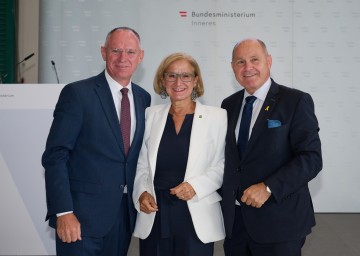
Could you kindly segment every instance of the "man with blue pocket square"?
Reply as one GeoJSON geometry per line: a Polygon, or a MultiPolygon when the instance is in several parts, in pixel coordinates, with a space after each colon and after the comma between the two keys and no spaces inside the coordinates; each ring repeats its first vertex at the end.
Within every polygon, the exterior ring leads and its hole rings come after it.
{"type": "Polygon", "coordinates": [[[313,101],[310,95],[304,92],[277,84],[270,76],[270,70],[272,63],[272,57],[268,53],[266,46],[260,39],[247,39],[235,44],[232,55],[232,66],[236,79],[244,89],[231,95],[222,102],[222,107],[228,111],[228,130],[226,140],[224,177],[222,190],[223,196],[222,205],[226,234],[224,249],[226,256],[240,255],[245,256],[300,256],[302,247],[315,222],[314,211],[308,184],[322,169],[322,160],[318,121],[315,115],[313,101]]]}

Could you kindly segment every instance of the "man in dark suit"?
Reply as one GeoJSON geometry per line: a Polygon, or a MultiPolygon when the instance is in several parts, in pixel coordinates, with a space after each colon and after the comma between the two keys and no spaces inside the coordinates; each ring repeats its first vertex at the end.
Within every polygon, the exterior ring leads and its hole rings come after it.
{"type": "Polygon", "coordinates": [[[224,248],[226,256],[240,255],[245,256],[300,256],[305,239],[315,224],[314,211],[308,186],[308,182],[316,176],[322,168],[321,144],[318,133],[319,129],[312,98],[309,94],[277,84],[270,77],[270,71],[272,59],[268,53],[265,45],[261,40],[253,39],[245,39],[234,46],[232,60],[232,66],[236,79],[244,89],[228,97],[222,103],[222,107],[228,111],[228,131],[226,140],[224,177],[222,190],[223,196],[222,206],[226,233],[224,248]],[[248,129],[244,128],[249,107],[244,112],[244,105],[249,101],[250,115],[248,129]],[[254,102],[245,98],[255,95],[254,102]],[[245,141],[237,139],[239,134],[245,141]]]}
{"type": "Polygon", "coordinates": [[[45,169],[46,190],[49,225],[57,230],[56,245],[57,255],[90,255],[125,256],[129,246],[136,218],[136,212],[131,199],[138,157],[142,142],[144,130],[144,113],[151,101],[149,93],[131,81],[131,77],[142,60],[144,53],[141,47],[139,34],[129,27],[118,27],[109,32],[104,45],[101,49],[101,53],[106,65],[106,69],[98,75],[87,79],[69,84],[63,88],[54,112],[54,118],[46,144],[46,149],[42,158],[42,163],[45,169]],[[127,111],[126,118],[121,115],[127,111]],[[127,94],[122,94],[124,87],[127,94]]]}

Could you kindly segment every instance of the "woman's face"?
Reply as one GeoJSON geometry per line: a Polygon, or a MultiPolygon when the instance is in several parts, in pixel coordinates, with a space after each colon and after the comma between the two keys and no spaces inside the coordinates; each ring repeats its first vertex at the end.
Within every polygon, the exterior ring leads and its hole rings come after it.
{"type": "Polygon", "coordinates": [[[191,96],[193,89],[197,82],[198,78],[194,73],[194,69],[191,65],[187,60],[179,60],[174,62],[167,68],[162,81],[168,95],[169,95],[171,102],[178,101],[182,101],[191,100],[191,96]]]}

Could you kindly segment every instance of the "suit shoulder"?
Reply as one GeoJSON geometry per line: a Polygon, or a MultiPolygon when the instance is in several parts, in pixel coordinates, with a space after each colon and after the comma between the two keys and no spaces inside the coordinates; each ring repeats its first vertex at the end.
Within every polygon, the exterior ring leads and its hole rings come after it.
{"type": "Polygon", "coordinates": [[[157,105],[154,105],[147,108],[148,111],[150,112],[154,112],[165,108],[166,104],[161,104],[157,105]]]}
{"type": "MultiPolygon", "coordinates": [[[[92,87],[96,86],[97,82],[99,79],[101,74],[98,74],[100,75],[90,77],[80,80],[72,82],[66,85],[65,85],[64,89],[70,89],[81,90],[85,89],[87,90],[92,87]]],[[[104,78],[105,80],[105,75],[104,78]]]]}
{"type": "Polygon", "coordinates": [[[146,114],[148,115],[152,115],[152,114],[160,111],[164,111],[167,106],[167,104],[161,104],[157,105],[151,106],[146,109],[146,114]]]}
{"type": "Polygon", "coordinates": [[[243,93],[243,90],[241,90],[237,92],[232,94],[224,99],[222,103],[222,105],[223,107],[223,104],[226,104],[230,102],[230,103],[236,101],[240,98],[243,93]]]}
{"type": "Polygon", "coordinates": [[[133,90],[135,90],[139,93],[145,95],[147,96],[145,97],[150,97],[150,94],[143,88],[137,84],[133,83],[132,82],[132,86],[133,90]]]}
{"type": "Polygon", "coordinates": [[[293,105],[297,105],[300,102],[306,102],[307,104],[314,105],[313,99],[309,93],[302,91],[298,89],[292,88],[282,85],[278,85],[278,88],[279,96],[281,99],[283,101],[293,105]]]}
{"type": "Polygon", "coordinates": [[[226,110],[222,108],[214,106],[206,105],[202,105],[203,109],[207,112],[212,113],[219,115],[225,115],[226,117],[226,110]]]}
{"type": "Polygon", "coordinates": [[[214,125],[220,128],[225,128],[223,127],[227,125],[227,111],[224,109],[219,107],[206,105],[201,105],[201,107],[200,108],[195,110],[195,116],[199,116],[201,118],[202,115],[212,122],[213,122],[214,125]]]}
{"type": "Polygon", "coordinates": [[[138,85],[134,83],[132,83],[132,89],[135,94],[139,96],[142,101],[144,105],[144,106],[149,107],[151,104],[151,96],[145,89],[138,85]]]}
{"type": "Polygon", "coordinates": [[[284,85],[278,85],[279,87],[279,92],[280,94],[284,94],[288,96],[301,97],[305,95],[309,95],[309,94],[305,92],[295,88],[288,87],[284,85]]]}
{"type": "Polygon", "coordinates": [[[86,79],[80,80],[67,84],[63,87],[59,96],[59,98],[74,98],[74,97],[79,99],[82,98],[90,96],[88,95],[94,90],[88,90],[95,87],[96,85],[96,76],[92,77],[90,77],[86,79]]]}

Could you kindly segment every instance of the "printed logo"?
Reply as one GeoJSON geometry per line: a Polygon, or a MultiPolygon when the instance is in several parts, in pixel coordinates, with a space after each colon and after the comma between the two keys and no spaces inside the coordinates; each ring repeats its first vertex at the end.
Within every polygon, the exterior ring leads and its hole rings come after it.
{"type": "Polygon", "coordinates": [[[179,11],[180,16],[183,17],[187,17],[187,11],[179,11]]]}
{"type": "Polygon", "coordinates": [[[254,12],[238,11],[210,11],[206,10],[204,11],[189,11],[191,12],[185,11],[179,11],[179,14],[181,18],[190,17],[191,19],[191,26],[203,26],[201,27],[210,26],[216,26],[219,21],[221,20],[226,21],[224,20],[235,19],[251,19],[256,18],[256,13],[254,12]]]}

